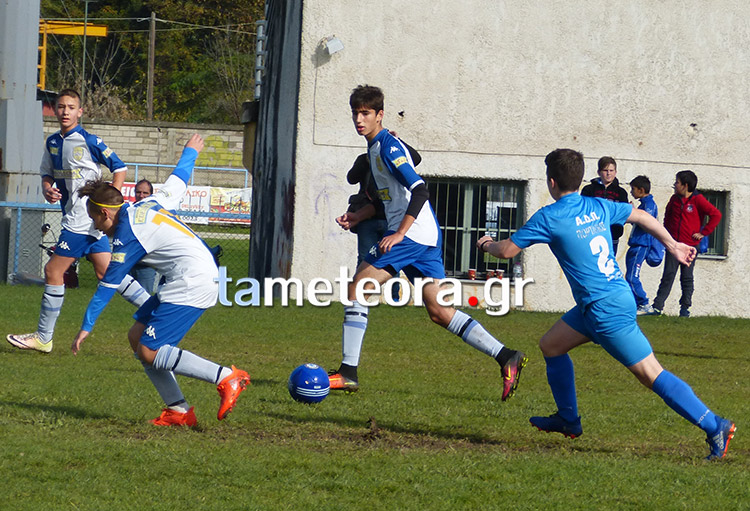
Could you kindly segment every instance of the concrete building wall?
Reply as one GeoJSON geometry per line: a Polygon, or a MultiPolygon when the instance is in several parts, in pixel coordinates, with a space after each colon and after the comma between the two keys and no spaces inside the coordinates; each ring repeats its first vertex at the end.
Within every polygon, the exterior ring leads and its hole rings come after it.
{"type": "MultiPolygon", "coordinates": [[[[690,168],[699,176],[699,189],[729,191],[728,213],[722,221],[727,225],[729,254],[725,260],[698,260],[693,313],[750,317],[745,297],[748,278],[750,186],[747,155],[749,129],[747,92],[750,88],[750,4],[735,0],[653,2],[644,0],[616,3],[585,0],[580,2],[479,0],[443,2],[385,0],[375,3],[322,0],[304,2],[297,139],[293,276],[308,281],[314,277],[335,278],[341,266],[354,267],[355,236],[338,228],[333,219],[345,211],[348,196],[356,190],[345,182],[345,173],[366,144],[353,130],[347,98],[354,86],[366,83],[382,87],[386,96],[385,126],[419,149],[424,159],[419,169],[421,175],[523,180],[527,183],[526,216],[550,202],[544,179],[543,156],[557,147],[572,147],[586,155],[586,180],[595,177],[597,158],[608,154],[618,159],[618,177],[624,184],[640,173],[650,176],[661,219],[677,171],[690,168]],[[329,57],[322,49],[321,40],[333,34],[343,42],[344,50],[329,57]]],[[[537,282],[526,288],[526,309],[564,311],[574,303],[564,278],[547,247],[531,247],[524,255],[525,274],[537,282]]],[[[650,297],[654,296],[662,269],[645,268],[642,277],[650,297]]],[[[680,287],[676,282],[666,312],[676,313],[680,287]]],[[[618,259],[623,267],[625,250],[622,242],[618,259]]]]}

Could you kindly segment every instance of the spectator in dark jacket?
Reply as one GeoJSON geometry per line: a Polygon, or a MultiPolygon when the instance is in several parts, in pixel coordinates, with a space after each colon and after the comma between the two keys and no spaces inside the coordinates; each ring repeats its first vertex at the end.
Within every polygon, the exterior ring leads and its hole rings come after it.
{"type": "MultiPolygon", "coordinates": [[[[670,199],[666,207],[664,221],[664,226],[675,240],[696,247],[704,237],[712,233],[720,221],[722,216],[721,212],[699,193],[695,192],[697,184],[697,176],[690,170],[677,172],[674,187],[675,193],[670,199]],[[707,216],[708,220],[704,226],[703,221],[707,216]]],[[[689,317],[694,287],[694,279],[693,275],[695,260],[688,266],[681,266],[668,252],[665,256],[663,273],[657,294],[653,302],[654,314],[661,314],[666,300],[670,293],[678,268],[680,269],[680,279],[682,294],[680,301],[680,317],[689,317]]]]}
{"type": "MultiPolygon", "coordinates": [[[[608,156],[604,156],[598,160],[598,173],[599,177],[591,180],[580,192],[581,196],[598,197],[617,202],[628,202],[628,196],[627,191],[620,186],[616,177],[617,171],[617,165],[615,159],[608,156]]],[[[619,239],[622,235],[624,230],[622,225],[611,225],[611,234],[613,245],[613,256],[616,257],[619,243],[619,239]]]]}

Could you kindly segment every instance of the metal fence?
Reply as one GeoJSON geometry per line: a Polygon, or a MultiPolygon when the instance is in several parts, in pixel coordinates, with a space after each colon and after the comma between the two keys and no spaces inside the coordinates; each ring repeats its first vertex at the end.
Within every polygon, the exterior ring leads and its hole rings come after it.
{"type": "MultiPolygon", "coordinates": [[[[10,283],[43,283],[44,267],[59,236],[61,227],[62,212],[59,204],[7,202],[0,201],[0,236],[7,237],[7,253],[0,257],[0,262],[7,259],[7,270],[0,275],[0,279],[6,279],[10,283]]],[[[177,210],[178,216],[184,218],[194,231],[211,247],[221,247],[220,265],[227,267],[227,275],[234,279],[248,276],[248,261],[250,230],[250,214],[213,211],[177,210]]],[[[195,167],[199,173],[233,173],[240,178],[238,186],[248,185],[247,171],[229,168],[195,167]],[[239,174],[245,172],[244,177],[239,174]]],[[[129,164],[136,172],[136,178],[143,164],[129,164]]],[[[6,247],[4,238],[0,242],[0,247],[6,247]]],[[[226,179],[221,182],[226,187],[226,179]]],[[[169,166],[159,165],[164,168],[169,166]]]]}

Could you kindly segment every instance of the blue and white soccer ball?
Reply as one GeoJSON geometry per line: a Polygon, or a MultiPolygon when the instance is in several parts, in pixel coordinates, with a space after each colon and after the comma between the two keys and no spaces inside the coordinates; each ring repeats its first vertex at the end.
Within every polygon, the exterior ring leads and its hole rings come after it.
{"type": "Polygon", "coordinates": [[[298,401],[306,403],[317,403],[321,401],[329,394],[330,386],[328,375],[322,367],[312,363],[301,365],[294,369],[290,375],[288,382],[288,389],[291,397],[298,401]]]}

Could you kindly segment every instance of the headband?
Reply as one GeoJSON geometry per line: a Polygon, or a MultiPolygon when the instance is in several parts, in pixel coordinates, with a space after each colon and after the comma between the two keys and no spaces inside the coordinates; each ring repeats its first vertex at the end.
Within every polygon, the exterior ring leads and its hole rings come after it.
{"type": "Polygon", "coordinates": [[[106,208],[115,208],[113,209],[120,208],[124,203],[124,202],[120,204],[116,205],[112,205],[102,204],[96,202],[89,198],[89,202],[97,206],[103,207],[106,208]]]}

